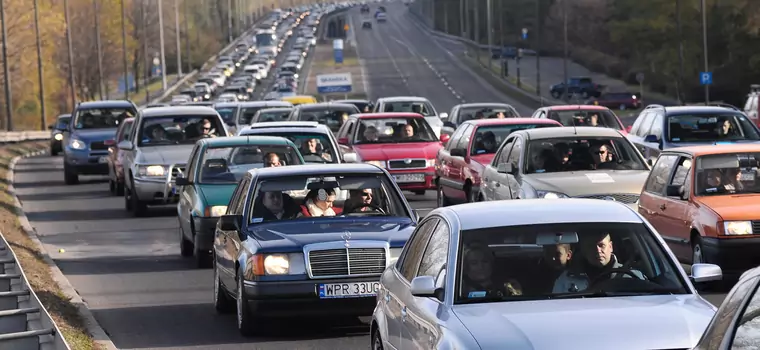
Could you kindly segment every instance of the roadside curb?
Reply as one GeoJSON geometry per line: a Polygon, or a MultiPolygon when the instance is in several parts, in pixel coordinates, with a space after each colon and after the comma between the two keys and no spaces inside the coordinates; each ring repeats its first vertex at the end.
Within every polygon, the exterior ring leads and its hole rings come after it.
{"type": "Polygon", "coordinates": [[[47,150],[43,150],[29,153],[25,155],[13,157],[9,165],[9,170],[6,177],[8,184],[8,193],[12,196],[14,203],[14,209],[21,227],[38,248],[43,258],[44,262],[48,265],[53,279],[71,303],[75,305],[79,314],[83,321],[88,332],[99,347],[109,350],[118,350],[118,349],[105,331],[99,324],[90,310],[82,298],[52,259],[44,247],[24,212],[13,185],[14,171],[17,162],[21,159],[40,155],[47,154],[47,150]]]}

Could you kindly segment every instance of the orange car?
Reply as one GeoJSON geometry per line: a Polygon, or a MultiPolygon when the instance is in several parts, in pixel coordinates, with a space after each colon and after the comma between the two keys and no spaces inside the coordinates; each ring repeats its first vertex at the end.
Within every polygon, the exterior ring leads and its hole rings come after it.
{"type": "Polygon", "coordinates": [[[718,264],[724,270],[724,276],[739,275],[744,271],[760,264],[760,236],[754,236],[760,232],[760,144],[731,144],[688,147],[669,149],[661,153],[640,195],[638,210],[658,231],[677,257],[684,262],[718,264]]]}

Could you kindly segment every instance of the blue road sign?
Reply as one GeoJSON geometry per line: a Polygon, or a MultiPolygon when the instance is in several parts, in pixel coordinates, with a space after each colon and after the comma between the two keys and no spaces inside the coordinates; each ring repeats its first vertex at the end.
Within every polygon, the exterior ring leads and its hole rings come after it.
{"type": "Polygon", "coordinates": [[[712,83],[712,72],[701,72],[700,75],[700,81],[701,85],[711,85],[712,83]]]}
{"type": "Polygon", "coordinates": [[[334,50],[334,60],[336,64],[340,64],[343,63],[343,50],[336,50],[338,49],[334,50]]]}
{"type": "Polygon", "coordinates": [[[528,37],[528,30],[527,28],[523,28],[521,32],[522,33],[521,35],[523,40],[526,40],[528,37]]]}
{"type": "Polygon", "coordinates": [[[318,87],[318,92],[319,94],[340,93],[349,93],[353,90],[351,85],[343,85],[341,86],[324,86],[318,87]]]}

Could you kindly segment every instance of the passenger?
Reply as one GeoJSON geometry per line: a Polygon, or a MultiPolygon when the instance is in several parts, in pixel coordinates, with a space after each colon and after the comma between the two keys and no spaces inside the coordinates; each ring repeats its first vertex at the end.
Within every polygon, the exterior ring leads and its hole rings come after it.
{"type": "Polygon", "coordinates": [[[719,128],[718,133],[719,137],[730,137],[734,135],[734,130],[733,126],[730,121],[730,120],[724,117],[725,118],[721,118],[718,122],[718,126],[719,128]]]}
{"type": "Polygon", "coordinates": [[[150,140],[147,142],[158,142],[167,141],[166,132],[162,126],[160,125],[155,125],[150,135],[150,140]]]}
{"type": "Polygon", "coordinates": [[[496,142],[496,137],[494,133],[489,131],[482,134],[476,144],[475,150],[476,154],[491,154],[496,152],[498,145],[496,142]]]}
{"type": "Polygon", "coordinates": [[[402,139],[409,139],[414,137],[414,128],[411,124],[407,124],[403,126],[401,136],[402,139]]]}
{"type": "Polygon", "coordinates": [[[367,142],[377,142],[379,138],[379,134],[377,128],[373,126],[368,126],[364,132],[363,137],[364,135],[364,141],[367,142]]]}
{"type": "Polygon", "coordinates": [[[301,212],[298,217],[312,217],[333,216],[337,216],[336,212],[337,208],[333,208],[333,204],[336,198],[335,191],[332,189],[320,189],[309,191],[305,198],[305,203],[301,207],[301,212]]]}
{"type": "Polygon", "coordinates": [[[547,149],[542,149],[538,155],[534,157],[533,162],[533,168],[535,173],[556,172],[561,170],[561,166],[555,155],[551,150],[547,149]]]}
{"type": "Polygon", "coordinates": [[[279,157],[276,153],[272,152],[268,153],[264,156],[264,167],[278,167],[282,166],[279,157]]]}
{"type": "Polygon", "coordinates": [[[411,111],[414,113],[421,114],[421,115],[423,114],[422,110],[422,106],[416,104],[411,106],[411,111]]]}
{"type": "Polygon", "coordinates": [[[495,279],[493,270],[495,257],[491,251],[487,246],[476,242],[471,244],[466,249],[463,256],[464,261],[463,265],[462,288],[463,298],[471,298],[498,297],[522,295],[522,287],[516,280],[510,279],[504,283],[500,283],[496,277],[495,279]]]}
{"type": "Polygon", "coordinates": [[[598,114],[594,113],[589,116],[588,122],[588,126],[600,126],[599,123],[599,118],[598,114]]]}
{"type": "Polygon", "coordinates": [[[741,181],[742,172],[740,168],[733,169],[727,169],[727,175],[722,183],[723,187],[728,191],[733,192],[738,192],[743,191],[744,187],[741,181]]]}
{"type": "Polygon", "coordinates": [[[571,271],[574,269],[567,269],[558,277],[554,284],[553,293],[562,293],[583,291],[588,288],[591,282],[597,283],[605,280],[621,278],[630,278],[635,277],[645,281],[646,277],[639,271],[634,269],[626,268],[629,273],[614,272],[613,269],[624,269],[623,264],[619,263],[614,253],[613,243],[609,233],[603,232],[602,233],[587,235],[582,238],[580,243],[582,244],[581,253],[583,258],[580,262],[582,267],[576,271],[571,271]]]}
{"type": "Polygon", "coordinates": [[[558,244],[554,245],[547,245],[543,247],[544,255],[540,268],[542,272],[541,272],[540,276],[549,276],[538,281],[541,285],[537,290],[538,293],[544,293],[552,290],[557,279],[567,268],[573,256],[573,251],[570,244],[558,244]]]}
{"type": "Polygon", "coordinates": [[[554,145],[555,154],[563,167],[569,165],[570,161],[571,151],[569,146],[565,143],[559,143],[554,145]]]}
{"type": "Polygon", "coordinates": [[[290,197],[278,191],[272,191],[270,192],[264,192],[263,201],[262,199],[263,209],[261,210],[256,210],[255,217],[260,217],[265,221],[288,219],[293,219],[299,214],[295,207],[291,202],[290,197]]]}
{"type": "Polygon", "coordinates": [[[484,113],[481,111],[477,111],[475,114],[474,118],[475,120],[484,119],[485,117],[484,118],[484,113]]]}
{"type": "Polygon", "coordinates": [[[368,105],[365,105],[362,112],[365,113],[369,113],[371,112],[369,103],[368,105]]]}
{"type": "Polygon", "coordinates": [[[498,111],[500,112],[496,113],[495,118],[498,119],[505,119],[506,117],[505,113],[502,111],[498,111]]]}

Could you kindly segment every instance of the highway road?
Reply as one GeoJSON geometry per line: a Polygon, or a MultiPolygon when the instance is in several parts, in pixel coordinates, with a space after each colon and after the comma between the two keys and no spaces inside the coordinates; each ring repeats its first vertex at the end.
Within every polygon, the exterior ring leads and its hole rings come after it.
{"type": "MultiPolygon", "coordinates": [[[[135,218],[124,210],[124,198],[110,196],[105,178],[99,177],[83,177],[80,185],[66,186],[63,182],[61,157],[36,157],[21,160],[16,169],[15,186],[25,211],[51,256],[91,308],[96,318],[120,349],[331,349],[360,349],[369,347],[366,325],[327,325],[319,320],[298,320],[279,325],[282,332],[265,338],[244,338],[236,332],[234,315],[217,315],[212,304],[212,271],[195,269],[191,261],[180,257],[175,206],[153,210],[148,218],[135,218]]],[[[428,97],[442,112],[461,102],[443,82],[448,81],[467,102],[511,101],[477,78],[412,23],[403,6],[388,4],[389,21],[370,30],[356,30],[360,56],[365,59],[372,97],[409,94],[428,97]]],[[[408,195],[409,202],[425,216],[435,205],[434,193],[430,191],[424,196],[408,195]]],[[[350,16],[358,25],[361,17],[357,9],[353,9],[350,16]]],[[[721,302],[723,294],[708,296],[713,303],[721,302]]],[[[515,105],[522,114],[527,107],[515,105]]]]}

